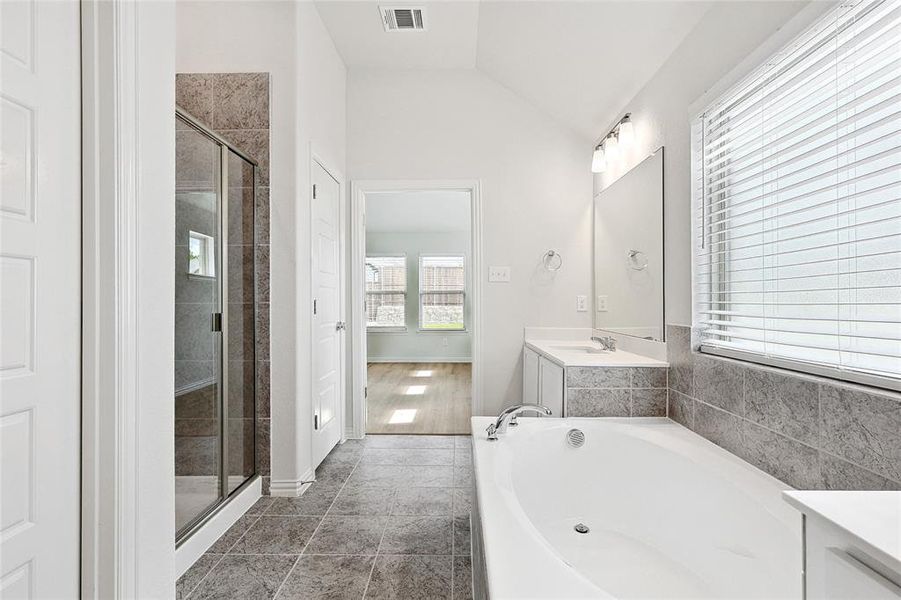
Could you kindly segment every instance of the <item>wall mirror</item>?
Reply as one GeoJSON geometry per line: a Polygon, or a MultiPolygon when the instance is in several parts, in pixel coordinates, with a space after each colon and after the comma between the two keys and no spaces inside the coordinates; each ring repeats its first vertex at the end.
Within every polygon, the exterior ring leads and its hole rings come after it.
{"type": "Polygon", "coordinates": [[[664,149],[661,147],[594,197],[594,328],[621,334],[660,341],[664,341],[664,284],[663,163],[664,149]]]}

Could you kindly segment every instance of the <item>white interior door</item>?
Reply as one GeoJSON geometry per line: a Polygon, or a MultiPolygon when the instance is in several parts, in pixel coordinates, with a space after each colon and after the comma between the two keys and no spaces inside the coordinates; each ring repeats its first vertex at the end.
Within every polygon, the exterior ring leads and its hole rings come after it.
{"type": "Polygon", "coordinates": [[[342,341],[344,333],[341,310],[342,285],[341,260],[342,234],[340,224],[340,185],[319,163],[314,161],[312,167],[313,196],[312,213],[312,284],[314,303],[313,330],[313,449],[313,467],[317,466],[337,443],[341,436],[340,406],[343,401],[343,358],[342,341]]]}
{"type": "Polygon", "coordinates": [[[79,597],[80,429],[80,291],[81,269],[80,75],[79,3],[2,0],[0,4],[0,523],[0,598],[75,598],[79,597]]]}

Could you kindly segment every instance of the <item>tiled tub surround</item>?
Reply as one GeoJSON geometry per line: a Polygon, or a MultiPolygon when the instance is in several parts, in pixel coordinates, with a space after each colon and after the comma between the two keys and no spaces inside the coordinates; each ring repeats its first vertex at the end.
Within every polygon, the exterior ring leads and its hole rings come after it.
{"type": "Polygon", "coordinates": [[[566,391],[566,416],[575,417],[638,417],[667,416],[667,367],[567,367],[565,371],[566,391]]]}
{"type": "MultiPolygon", "coordinates": [[[[256,199],[252,195],[248,175],[229,163],[230,227],[229,264],[241,264],[248,260],[256,262],[256,282],[257,312],[255,316],[257,345],[256,350],[256,472],[263,476],[263,493],[268,494],[270,466],[270,359],[269,344],[270,320],[269,300],[270,296],[270,227],[269,178],[270,99],[268,73],[182,73],[176,75],[176,104],[259,162],[259,179],[256,199]],[[241,206],[249,214],[247,203],[255,203],[255,224],[241,217],[241,206]]],[[[249,400],[241,384],[252,366],[240,356],[241,339],[231,336],[229,352],[231,374],[230,389],[237,391],[231,400],[232,414],[241,414],[242,420],[228,424],[233,428],[247,428],[252,421],[246,409],[249,400]]],[[[228,300],[231,314],[243,314],[245,324],[253,317],[253,296],[245,284],[234,288],[228,300]]]]}
{"type": "Polygon", "coordinates": [[[334,449],[316,471],[316,481],[301,497],[263,497],[177,581],[178,599],[241,598],[290,600],[311,598],[434,599],[472,599],[470,520],[472,485],[472,456],[470,436],[370,436],[363,440],[350,440],[334,449]]]}
{"type": "Polygon", "coordinates": [[[668,416],[775,477],[799,489],[901,490],[901,394],[773,368],[692,352],[690,327],[668,325],[667,330],[669,369],[668,416]]]}

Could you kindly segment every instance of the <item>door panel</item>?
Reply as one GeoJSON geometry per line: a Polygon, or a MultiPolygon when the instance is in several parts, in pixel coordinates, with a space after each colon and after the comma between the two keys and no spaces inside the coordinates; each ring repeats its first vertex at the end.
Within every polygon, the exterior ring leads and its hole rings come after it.
{"type": "Polygon", "coordinates": [[[0,2],[0,283],[0,598],[77,598],[79,594],[80,402],[81,229],[79,7],[77,2],[34,2],[7,0],[0,2]]]}
{"type": "Polygon", "coordinates": [[[539,355],[531,349],[523,347],[523,387],[522,402],[528,404],[539,404],[539,355]]]}
{"type": "Polygon", "coordinates": [[[222,245],[220,203],[222,171],[220,145],[178,117],[176,122],[175,258],[175,408],[175,523],[177,535],[181,534],[222,499],[222,414],[220,403],[222,391],[221,334],[212,327],[213,315],[221,311],[222,301],[221,287],[223,250],[222,245]]]}
{"type": "Polygon", "coordinates": [[[255,221],[254,208],[256,197],[253,166],[232,151],[228,149],[227,168],[228,189],[226,195],[228,272],[226,294],[228,305],[224,319],[230,342],[227,347],[226,380],[225,388],[228,398],[226,405],[227,423],[226,431],[227,479],[227,492],[231,493],[255,473],[256,356],[255,313],[255,221]]]}
{"type": "Polygon", "coordinates": [[[552,411],[552,416],[557,417],[563,416],[564,371],[562,367],[540,356],[539,361],[540,403],[552,411]]]}
{"type": "Polygon", "coordinates": [[[313,162],[312,180],[315,187],[312,211],[313,215],[313,234],[312,278],[315,313],[313,317],[314,352],[313,365],[313,399],[314,423],[312,457],[314,466],[318,465],[341,438],[340,405],[343,400],[343,358],[341,348],[343,331],[338,329],[338,323],[341,318],[341,306],[340,247],[342,238],[339,224],[340,214],[340,185],[318,163],[313,162]]]}

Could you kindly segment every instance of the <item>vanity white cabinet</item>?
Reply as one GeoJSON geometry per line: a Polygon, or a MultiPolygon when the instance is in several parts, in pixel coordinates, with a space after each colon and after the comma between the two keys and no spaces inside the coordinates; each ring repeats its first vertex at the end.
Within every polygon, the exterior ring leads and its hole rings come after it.
{"type": "Polygon", "coordinates": [[[789,491],[784,493],[785,499],[803,514],[804,524],[804,576],[805,600],[901,600],[901,541],[897,532],[901,529],[901,492],[803,491],[789,491]]]}
{"type": "Polygon", "coordinates": [[[541,355],[528,347],[523,347],[523,403],[538,404],[549,408],[555,417],[563,416],[564,388],[564,368],[541,355]]]}
{"type": "Polygon", "coordinates": [[[523,347],[523,397],[522,402],[525,404],[540,404],[540,378],[539,369],[540,355],[536,352],[527,347],[523,347]]]}
{"type": "Polygon", "coordinates": [[[899,574],[893,573],[863,549],[846,533],[822,519],[808,516],[806,527],[806,600],[901,600],[901,588],[888,577],[899,578],[899,574]]]}
{"type": "Polygon", "coordinates": [[[539,356],[539,362],[540,404],[550,409],[553,416],[562,417],[564,409],[564,395],[565,391],[564,382],[564,368],[542,356],[539,356]]]}

